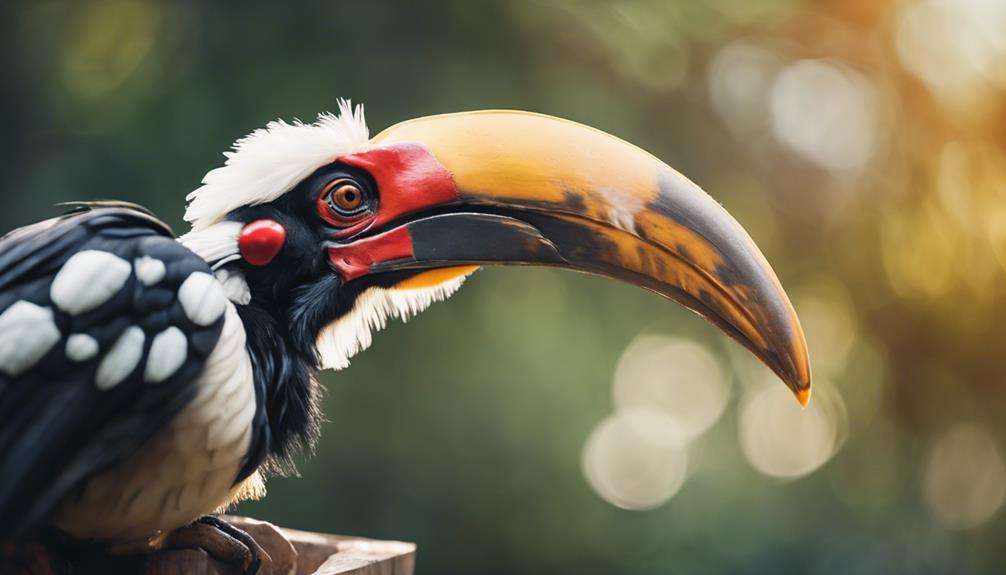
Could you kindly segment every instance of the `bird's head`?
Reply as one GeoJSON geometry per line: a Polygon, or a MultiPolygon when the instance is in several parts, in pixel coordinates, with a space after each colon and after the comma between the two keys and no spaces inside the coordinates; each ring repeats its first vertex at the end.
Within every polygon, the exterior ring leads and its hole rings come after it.
{"type": "Polygon", "coordinates": [[[775,274],[746,232],[722,207],[695,184],[647,152],[606,133],[555,117],[515,111],[485,111],[425,117],[397,124],[370,138],[361,111],[342,101],[339,115],[322,115],[315,124],[273,122],[236,143],[224,166],[207,173],[202,186],[191,194],[186,218],[194,228],[182,241],[213,265],[234,303],[270,306],[280,314],[295,337],[315,346],[324,367],[345,367],[352,355],[369,345],[372,330],[381,328],[389,316],[408,316],[449,295],[480,265],[546,265],[602,275],[649,289],[692,309],[745,346],[778,374],[804,404],[809,397],[810,369],[804,336],[796,315],[775,274]]]}

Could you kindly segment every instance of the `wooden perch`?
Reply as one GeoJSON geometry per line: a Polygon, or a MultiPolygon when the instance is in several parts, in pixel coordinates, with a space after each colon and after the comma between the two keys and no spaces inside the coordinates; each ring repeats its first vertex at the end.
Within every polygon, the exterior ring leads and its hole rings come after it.
{"type": "MultiPolygon", "coordinates": [[[[410,543],[314,533],[277,527],[269,523],[245,517],[225,516],[226,521],[251,535],[268,556],[258,575],[413,575],[416,546],[410,543]]],[[[133,571],[147,575],[239,575],[239,568],[218,561],[200,549],[161,550],[143,557],[125,569],[121,561],[109,557],[107,570],[100,561],[90,561],[82,572],[116,574],[133,571]]],[[[53,566],[57,561],[47,556],[42,548],[36,545],[18,549],[13,554],[9,548],[0,553],[0,573],[22,575],[60,575],[62,570],[53,566]]]]}

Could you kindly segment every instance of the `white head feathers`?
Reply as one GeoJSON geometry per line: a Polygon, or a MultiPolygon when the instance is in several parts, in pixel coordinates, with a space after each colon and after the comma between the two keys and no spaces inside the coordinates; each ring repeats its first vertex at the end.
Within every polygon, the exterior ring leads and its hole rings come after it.
{"type": "Polygon", "coordinates": [[[292,124],[278,119],[236,141],[230,151],[223,153],[227,159],[224,165],[208,172],[202,180],[202,185],[187,196],[188,206],[184,219],[192,224],[192,230],[198,232],[220,221],[230,212],[240,207],[270,202],[280,197],[313,172],[341,156],[365,150],[368,146],[369,134],[361,104],[353,108],[348,100],[338,100],[339,114],[321,113],[314,124],[305,124],[296,119],[292,124]]]}

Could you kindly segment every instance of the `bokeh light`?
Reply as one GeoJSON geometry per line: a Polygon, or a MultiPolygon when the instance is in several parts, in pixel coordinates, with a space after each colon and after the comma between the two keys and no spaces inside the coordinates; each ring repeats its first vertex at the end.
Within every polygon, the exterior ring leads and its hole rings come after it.
{"type": "Polygon", "coordinates": [[[769,96],[775,75],[783,63],[781,56],[774,51],[747,40],[738,40],[719,50],[709,65],[707,76],[712,104],[730,128],[742,135],[768,130],[769,125],[769,96]]]}
{"type": "Polygon", "coordinates": [[[67,43],[63,64],[63,77],[67,88],[84,99],[96,100],[119,88],[136,70],[148,55],[157,40],[156,28],[160,16],[157,3],[137,1],[109,1],[96,4],[93,10],[86,11],[75,22],[67,43]]]}
{"type": "Polygon", "coordinates": [[[847,415],[842,397],[825,382],[819,380],[815,385],[814,398],[807,408],[801,408],[787,389],[777,384],[767,385],[750,393],[743,401],[739,415],[739,436],[741,448],[748,462],[759,472],[775,478],[793,479],[812,473],[832,458],[847,434],[847,415]]]}
{"type": "Polygon", "coordinates": [[[589,437],[583,449],[582,462],[584,476],[598,495],[614,505],[627,509],[639,510],[657,507],[673,497],[684,484],[688,468],[687,453],[683,447],[650,441],[654,434],[674,425],[673,420],[661,421],[659,411],[622,410],[602,421],[589,437]]]}
{"type": "MultiPolygon", "coordinates": [[[[684,445],[710,428],[721,416],[729,398],[729,386],[717,357],[700,344],[679,338],[650,334],[638,336],[624,351],[615,371],[614,384],[614,402],[617,410],[639,409],[662,412],[668,424],[664,426],[645,425],[638,431],[646,434],[652,442],[684,445]]],[[[643,417],[628,418],[629,423],[645,421],[643,417]]]]}
{"type": "Polygon", "coordinates": [[[862,170],[873,154],[877,138],[877,123],[873,89],[867,77],[834,62],[821,60],[802,60],[787,66],[776,78],[771,95],[772,129],[779,141],[795,152],[825,169],[838,174],[855,174],[862,170]]]}
{"type": "Polygon", "coordinates": [[[962,529],[973,528],[986,522],[1000,509],[1006,497],[1006,465],[1001,451],[994,438],[985,430],[973,424],[960,424],[947,431],[938,439],[929,452],[923,479],[923,494],[926,502],[935,517],[945,526],[952,529],[962,529]]]}
{"type": "Polygon", "coordinates": [[[951,291],[960,277],[958,273],[963,249],[963,238],[957,234],[945,212],[936,208],[933,202],[929,201],[919,208],[894,211],[886,214],[881,233],[881,253],[891,288],[900,297],[928,299],[940,297],[951,291]]]}
{"type": "Polygon", "coordinates": [[[990,96],[992,87],[1006,87],[1006,3],[996,0],[923,0],[916,2],[906,2],[898,20],[896,35],[897,52],[905,66],[957,112],[969,117],[983,111],[983,101],[990,96]]]}

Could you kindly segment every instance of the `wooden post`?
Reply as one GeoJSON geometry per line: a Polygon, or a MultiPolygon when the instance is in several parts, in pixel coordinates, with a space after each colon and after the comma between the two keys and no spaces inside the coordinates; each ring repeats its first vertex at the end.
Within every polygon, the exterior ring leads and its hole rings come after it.
{"type": "MultiPolygon", "coordinates": [[[[416,546],[410,543],[315,533],[277,527],[269,523],[244,517],[224,516],[227,522],[247,532],[269,556],[257,575],[413,575],[414,570],[416,546]]],[[[104,569],[104,559],[90,560],[84,570],[88,573],[108,573],[137,572],[146,575],[241,575],[237,566],[221,563],[200,549],[161,550],[143,557],[131,559],[127,566],[120,559],[108,558],[108,567],[104,569]]],[[[13,554],[7,549],[7,562],[0,560],[0,572],[13,575],[61,575],[63,561],[52,559],[40,545],[26,545],[13,554]],[[13,572],[7,571],[12,565],[16,565],[13,572]]]]}

